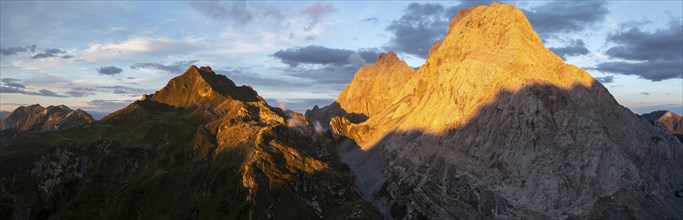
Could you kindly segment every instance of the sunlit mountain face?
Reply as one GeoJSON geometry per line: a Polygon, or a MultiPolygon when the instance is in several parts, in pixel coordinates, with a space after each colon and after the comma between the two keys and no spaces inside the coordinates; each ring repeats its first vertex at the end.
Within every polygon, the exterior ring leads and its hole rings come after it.
{"type": "Polygon", "coordinates": [[[681,138],[683,103],[683,2],[511,2],[467,1],[450,3],[372,2],[192,2],[1,2],[0,107],[0,219],[379,219],[683,219],[683,145],[681,138]]]}

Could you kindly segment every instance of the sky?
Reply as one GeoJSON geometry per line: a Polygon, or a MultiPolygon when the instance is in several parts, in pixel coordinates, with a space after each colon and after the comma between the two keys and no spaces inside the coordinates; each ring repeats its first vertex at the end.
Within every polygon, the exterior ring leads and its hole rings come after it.
{"type": "MultiPolygon", "coordinates": [[[[190,65],[209,66],[216,72],[227,76],[238,85],[250,85],[272,106],[280,105],[301,113],[315,105],[324,106],[334,101],[341,90],[351,81],[356,70],[362,66],[373,63],[381,53],[392,50],[415,69],[424,63],[426,55],[434,42],[443,38],[451,18],[461,9],[491,3],[491,1],[439,1],[435,2],[387,1],[336,1],[324,2],[302,1],[227,1],[92,1],[0,1],[0,110],[11,111],[17,107],[37,103],[45,106],[63,104],[73,108],[80,108],[101,117],[163,87],[168,80],[184,72],[190,65]]],[[[571,64],[585,69],[608,89],[619,103],[639,114],[661,109],[683,113],[683,1],[507,1],[523,11],[547,47],[571,64]]]]}

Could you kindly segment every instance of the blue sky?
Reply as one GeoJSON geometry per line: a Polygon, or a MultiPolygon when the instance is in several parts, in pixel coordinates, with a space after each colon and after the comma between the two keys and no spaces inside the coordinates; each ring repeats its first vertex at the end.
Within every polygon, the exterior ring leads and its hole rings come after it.
{"type": "MultiPolygon", "coordinates": [[[[19,106],[38,103],[44,106],[62,104],[95,112],[108,113],[124,106],[143,95],[162,88],[169,79],[181,73],[192,64],[212,67],[216,72],[226,75],[239,85],[251,85],[273,106],[281,104],[300,112],[315,105],[327,105],[333,101],[360,66],[373,62],[379,53],[392,50],[414,67],[421,65],[430,46],[446,33],[450,19],[460,9],[479,4],[488,4],[488,1],[390,2],[341,1],[323,2],[300,1],[284,2],[148,1],[76,2],[1,1],[0,6],[0,110],[10,111],[19,106]]],[[[679,1],[554,1],[508,2],[523,10],[547,46],[573,64],[586,69],[604,84],[621,104],[639,114],[663,108],[683,114],[683,37],[682,32],[683,2],[679,1]]]]}

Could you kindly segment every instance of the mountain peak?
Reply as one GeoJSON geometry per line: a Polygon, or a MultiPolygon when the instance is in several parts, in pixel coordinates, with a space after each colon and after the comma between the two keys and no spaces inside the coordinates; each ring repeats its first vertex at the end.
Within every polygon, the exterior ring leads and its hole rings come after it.
{"type": "MultiPolygon", "coordinates": [[[[165,87],[155,93],[151,97],[152,100],[177,107],[188,107],[200,104],[209,103],[214,107],[228,98],[244,101],[260,101],[262,100],[253,89],[247,86],[238,86],[224,75],[217,74],[208,66],[199,67],[192,65],[182,74],[170,80],[165,87]]],[[[146,96],[145,99],[150,98],[150,96],[146,96]]]]}
{"type": "Polygon", "coordinates": [[[440,54],[437,50],[430,54],[430,57],[440,58],[461,59],[469,55],[490,54],[510,55],[506,60],[519,60],[518,58],[533,60],[546,60],[550,59],[554,62],[558,62],[562,59],[547,53],[553,53],[545,48],[540,38],[534,31],[530,23],[525,17],[523,12],[511,5],[494,3],[488,6],[478,6],[460,11],[452,20],[450,24],[448,33],[439,48],[446,48],[440,54]]]}
{"type": "Polygon", "coordinates": [[[396,54],[392,51],[388,51],[387,53],[381,53],[378,58],[376,62],[377,63],[382,63],[382,64],[386,63],[390,63],[399,62],[401,61],[396,54]]]}

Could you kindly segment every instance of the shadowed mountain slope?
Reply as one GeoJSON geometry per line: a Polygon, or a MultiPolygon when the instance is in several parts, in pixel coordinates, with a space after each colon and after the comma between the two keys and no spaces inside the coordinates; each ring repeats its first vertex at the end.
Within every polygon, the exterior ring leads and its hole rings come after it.
{"type": "MultiPolygon", "coordinates": [[[[332,118],[330,128],[342,143],[341,157],[357,174],[357,185],[385,215],[396,219],[425,217],[433,219],[472,218],[548,218],[552,219],[583,218],[682,218],[683,166],[683,146],[663,129],[654,127],[619,104],[604,87],[583,70],[568,64],[545,47],[521,11],[510,5],[494,4],[463,10],[454,17],[444,40],[434,45],[426,62],[402,87],[383,110],[360,123],[354,123],[343,117],[332,118]]],[[[367,92],[366,96],[380,96],[385,94],[367,92]]]]}
{"type": "Polygon", "coordinates": [[[299,114],[271,107],[248,86],[238,87],[224,76],[215,74],[210,68],[192,66],[183,74],[169,81],[164,88],[105,117],[91,126],[61,131],[26,134],[0,147],[0,215],[8,218],[151,219],[235,219],[294,218],[309,219],[313,218],[372,219],[379,217],[374,209],[365,202],[353,186],[351,173],[339,160],[331,141],[314,135],[313,127],[299,114]]]}

